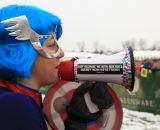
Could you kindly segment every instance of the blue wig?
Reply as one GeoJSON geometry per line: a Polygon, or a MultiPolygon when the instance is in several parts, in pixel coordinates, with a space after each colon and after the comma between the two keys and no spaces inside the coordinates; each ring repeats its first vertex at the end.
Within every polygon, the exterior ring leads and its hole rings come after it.
{"type": "MultiPolygon", "coordinates": [[[[30,73],[32,66],[36,59],[38,55],[36,51],[32,46],[29,40],[23,41],[19,41],[14,38],[16,37],[9,36],[7,31],[4,29],[6,26],[2,24],[0,24],[0,77],[1,79],[14,80],[21,77],[22,78],[30,78],[31,74],[30,73]]],[[[50,13],[38,8],[33,6],[19,5],[11,5],[0,9],[0,21],[1,21],[18,16],[25,15],[27,18],[32,29],[41,35],[45,35],[49,34],[54,31],[54,28],[56,24],[57,26],[57,31],[56,35],[57,39],[59,39],[62,33],[61,20],[56,16],[50,13]]]]}

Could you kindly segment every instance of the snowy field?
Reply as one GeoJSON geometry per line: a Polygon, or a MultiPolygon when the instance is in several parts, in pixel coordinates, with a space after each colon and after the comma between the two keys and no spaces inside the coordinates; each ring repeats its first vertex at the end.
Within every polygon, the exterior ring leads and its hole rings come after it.
{"type": "Polygon", "coordinates": [[[154,115],[150,113],[142,112],[132,111],[124,108],[123,111],[123,123],[121,129],[122,130],[160,130],[160,115],[154,115]]]}

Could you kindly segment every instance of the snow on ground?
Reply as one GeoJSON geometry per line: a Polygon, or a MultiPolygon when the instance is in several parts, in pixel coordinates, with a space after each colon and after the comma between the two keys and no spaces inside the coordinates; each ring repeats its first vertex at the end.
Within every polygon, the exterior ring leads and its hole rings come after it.
{"type": "Polygon", "coordinates": [[[137,51],[133,51],[134,55],[134,59],[136,60],[140,60],[151,59],[160,59],[159,52],[160,54],[160,51],[154,50],[155,51],[147,50],[137,50],[139,51],[135,50],[137,51]]]}
{"type": "Polygon", "coordinates": [[[151,113],[143,112],[139,112],[130,110],[123,108],[123,123],[121,129],[122,130],[160,130],[160,115],[155,115],[151,113]]]}

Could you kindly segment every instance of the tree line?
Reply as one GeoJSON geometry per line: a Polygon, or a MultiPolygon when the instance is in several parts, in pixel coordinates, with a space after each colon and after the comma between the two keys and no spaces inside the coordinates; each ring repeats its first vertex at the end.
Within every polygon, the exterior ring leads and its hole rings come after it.
{"type": "MultiPolygon", "coordinates": [[[[148,48],[148,42],[144,39],[134,40],[136,39],[130,39],[128,40],[122,41],[121,44],[122,49],[129,47],[132,47],[133,50],[159,50],[160,52],[160,41],[157,41],[153,42],[148,48]]],[[[112,52],[114,51],[110,49],[105,49],[107,48],[103,45],[102,47],[102,45],[98,40],[94,42],[93,43],[93,52],[91,53],[100,54],[111,54],[116,53],[116,51],[112,52]]],[[[77,42],[77,46],[79,51],[82,52],[86,52],[86,45],[87,45],[85,41],[79,41],[81,42],[77,42]]]]}

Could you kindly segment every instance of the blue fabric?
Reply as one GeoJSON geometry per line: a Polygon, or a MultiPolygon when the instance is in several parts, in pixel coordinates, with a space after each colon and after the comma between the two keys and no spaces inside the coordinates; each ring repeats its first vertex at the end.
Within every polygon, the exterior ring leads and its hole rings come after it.
{"type": "Polygon", "coordinates": [[[143,68],[150,69],[151,69],[151,68],[150,64],[146,63],[144,63],[143,66],[143,68]]]}
{"type": "Polygon", "coordinates": [[[9,91],[4,88],[0,88],[0,130],[47,130],[47,128],[42,111],[41,110],[41,109],[32,98],[26,95],[19,93],[14,93],[9,91]]]}
{"type": "Polygon", "coordinates": [[[87,126],[90,126],[96,123],[96,121],[91,121],[87,123],[87,126]]]}

